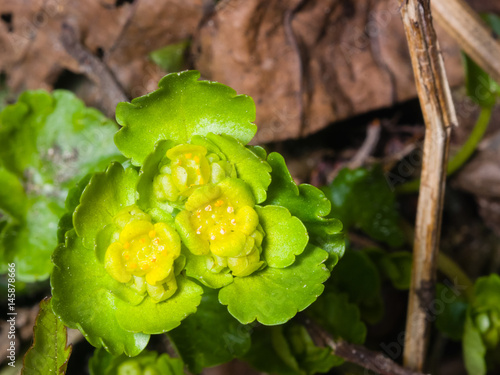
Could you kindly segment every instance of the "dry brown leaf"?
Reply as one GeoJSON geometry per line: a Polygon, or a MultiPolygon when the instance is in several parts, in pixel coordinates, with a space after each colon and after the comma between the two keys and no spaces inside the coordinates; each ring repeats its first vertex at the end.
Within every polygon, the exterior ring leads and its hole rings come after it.
{"type": "MultiPolygon", "coordinates": [[[[277,0],[228,0],[220,3],[215,13],[204,23],[196,37],[194,46],[195,66],[207,78],[220,81],[252,96],[257,103],[257,123],[260,128],[257,141],[264,142],[295,138],[315,132],[332,122],[372,110],[390,106],[416,96],[413,75],[398,9],[399,1],[395,0],[346,2],[337,0],[318,0],[285,2],[277,0]]],[[[462,71],[458,47],[446,35],[442,35],[441,45],[448,64],[447,68],[451,83],[461,83],[462,71]]]]}
{"type": "MultiPolygon", "coordinates": [[[[80,63],[65,48],[61,42],[63,25],[67,24],[76,32],[78,41],[92,54],[99,56],[112,72],[129,97],[142,95],[154,89],[159,79],[165,74],[148,60],[148,53],[156,49],[191,37],[200,21],[204,11],[203,0],[169,0],[165,1],[143,0],[130,1],[92,0],[85,1],[71,0],[20,1],[0,0],[0,50],[1,54],[0,70],[7,74],[9,86],[15,91],[43,88],[50,90],[64,71],[69,71],[76,74],[88,74],[88,66],[80,63]]],[[[99,105],[107,95],[105,87],[99,87],[100,82],[93,82],[100,90],[92,92],[91,104],[99,105]]]]}
{"type": "MultiPolygon", "coordinates": [[[[399,0],[361,0],[354,2],[335,0],[222,0],[213,11],[214,0],[87,0],[0,0],[0,71],[7,74],[9,86],[16,91],[39,88],[51,89],[64,72],[89,75],[88,66],[81,63],[65,50],[61,42],[62,24],[68,24],[76,33],[78,40],[89,53],[100,57],[104,67],[110,71],[128,97],[139,96],[154,89],[163,72],[148,59],[148,53],[160,47],[194,37],[191,50],[194,67],[200,70],[204,78],[220,81],[254,98],[257,108],[259,132],[255,141],[260,143],[300,137],[318,131],[333,122],[416,97],[407,48],[398,12],[399,0]]],[[[451,84],[457,85],[462,81],[462,70],[458,47],[442,32],[440,36],[451,84]]],[[[81,91],[88,103],[102,107],[108,94],[106,85],[91,78],[81,91]]],[[[500,3],[484,0],[471,0],[472,5],[481,11],[492,10],[500,11],[500,3]]]]}

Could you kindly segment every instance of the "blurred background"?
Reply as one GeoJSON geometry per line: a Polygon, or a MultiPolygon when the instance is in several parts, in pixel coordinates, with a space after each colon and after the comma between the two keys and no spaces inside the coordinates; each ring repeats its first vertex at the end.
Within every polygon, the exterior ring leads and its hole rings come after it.
{"type": "MultiPolygon", "coordinates": [[[[254,99],[256,105],[258,133],[252,142],[285,154],[294,180],[319,186],[331,183],[342,167],[382,164],[390,188],[418,176],[424,131],[407,44],[399,12],[399,0],[162,0],[0,0],[0,108],[14,102],[18,94],[27,89],[69,89],[88,105],[97,108],[113,119],[116,104],[153,91],[166,73],[190,69],[200,70],[201,78],[221,82],[254,99]]],[[[500,108],[496,105],[485,137],[472,160],[450,180],[444,218],[442,248],[455,256],[470,276],[499,271],[500,264],[500,108]]],[[[437,32],[453,94],[460,126],[453,131],[451,152],[467,141],[481,108],[466,95],[463,56],[457,43],[436,23],[437,32]]],[[[376,343],[388,336],[395,337],[404,320],[405,296],[398,292],[387,292],[386,301],[392,308],[380,324],[371,328],[372,342],[376,343]]],[[[35,291],[34,297],[26,300],[25,313],[18,321],[21,340],[29,342],[37,306],[27,306],[44,295],[35,291]]],[[[441,374],[464,374],[459,347],[447,347],[453,353],[439,364],[441,374]]],[[[500,2],[489,0],[467,0],[475,12],[500,14],[500,2]]],[[[402,215],[413,222],[417,199],[417,194],[409,194],[399,199],[402,215]]],[[[237,363],[214,370],[207,370],[207,374],[244,373],[237,363]]],[[[444,350],[446,344],[433,342],[439,350],[444,350]]]]}

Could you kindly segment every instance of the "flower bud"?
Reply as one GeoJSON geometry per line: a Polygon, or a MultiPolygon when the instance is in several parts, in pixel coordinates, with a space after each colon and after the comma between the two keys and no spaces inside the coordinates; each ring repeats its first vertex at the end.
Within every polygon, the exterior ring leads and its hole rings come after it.
{"type": "Polygon", "coordinates": [[[205,147],[198,145],[182,144],[174,147],[168,150],[165,157],[160,164],[159,172],[155,177],[153,181],[153,187],[154,193],[157,199],[162,202],[169,201],[177,201],[181,196],[185,198],[191,194],[195,188],[211,183],[216,183],[233,174],[233,168],[230,162],[220,160],[220,157],[213,153],[209,153],[205,147]]]}

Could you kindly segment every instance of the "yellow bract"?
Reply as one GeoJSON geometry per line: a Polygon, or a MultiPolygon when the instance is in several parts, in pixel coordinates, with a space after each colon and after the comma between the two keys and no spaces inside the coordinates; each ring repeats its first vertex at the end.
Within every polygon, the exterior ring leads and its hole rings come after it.
{"type": "Polygon", "coordinates": [[[180,256],[180,239],[176,231],[166,223],[152,223],[150,217],[142,212],[135,205],[122,211],[116,216],[114,221],[124,224],[118,236],[118,240],[112,243],[106,251],[104,261],[107,272],[116,280],[123,283],[130,283],[133,288],[143,293],[147,292],[157,302],[167,299],[176,292],[177,287],[174,270],[174,260],[180,256]],[[128,218],[126,225],[122,222],[128,218]]]}

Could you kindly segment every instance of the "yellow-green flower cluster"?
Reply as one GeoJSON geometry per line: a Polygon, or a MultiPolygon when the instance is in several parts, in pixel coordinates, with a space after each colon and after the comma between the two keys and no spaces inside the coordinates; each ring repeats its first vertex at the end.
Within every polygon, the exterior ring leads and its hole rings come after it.
{"type": "Polygon", "coordinates": [[[162,202],[169,201],[174,202],[179,199],[184,199],[192,193],[197,187],[205,185],[209,183],[216,183],[228,176],[234,174],[231,164],[225,160],[221,160],[217,154],[208,152],[207,148],[197,145],[182,144],[174,147],[168,150],[165,157],[160,164],[159,173],[155,177],[153,183],[154,194],[158,200],[162,202]]]}
{"type": "Polygon", "coordinates": [[[257,213],[254,208],[255,200],[246,183],[236,178],[227,178],[216,185],[208,185],[195,190],[187,200],[184,210],[179,213],[176,218],[176,224],[184,243],[194,255],[206,256],[207,268],[214,272],[219,272],[228,267],[234,276],[247,276],[262,267],[264,263],[260,259],[264,234],[257,213]]]}
{"type": "Polygon", "coordinates": [[[208,269],[215,273],[229,269],[233,276],[247,276],[264,265],[260,258],[264,233],[259,223],[259,219],[254,207],[256,202],[251,190],[245,182],[237,178],[234,165],[221,154],[209,151],[204,145],[182,144],[169,148],[158,167],[159,173],[153,178],[153,193],[158,201],[172,203],[181,210],[176,217],[176,225],[184,244],[191,253],[205,258],[208,269]]]}
{"type": "Polygon", "coordinates": [[[164,301],[174,294],[177,288],[174,266],[174,262],[181,252],[181,241],[191,253],[204,259],[207,269],[215,273],[230,271],[233,276],[247,276],[265,265],[261,258],[264,234],[255,207],[256,202],[251,190],[247,183],[237,178],[234,166],[222,156],[200,145],[182,144],[168,149],[159,164],[157,173],[152,180],[153,184],[153,193],[158,201],[171,204],[179,209],[175,219],[175,228],[164,222],[153,222],[150,215],[146,214],[135,205],[125,208],[114,217],[114,223],[118,229],[106,251],[104,261],[107,272],[117,281],[128,284],[140,293],[147,293],[156,302],[164,301]]]}
{"type": "Polygon", "coordinates": [[[153,224],[150,217],[134,205],[124,209],[115,216],[114,222],[120,229],[115,233],[114,240],[109,246],[106,251],[104,260],[105,268],[110,275],[117,281],[128,284],[142,294],[147,292],[154,301],[159,302],[167,299],[174,294],[177,289],[177,284],[175,279],[174,260],[180,256],[181,245],[179,236],[175,230],[166,223],[161,222],[153,224]]]}

